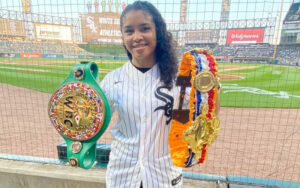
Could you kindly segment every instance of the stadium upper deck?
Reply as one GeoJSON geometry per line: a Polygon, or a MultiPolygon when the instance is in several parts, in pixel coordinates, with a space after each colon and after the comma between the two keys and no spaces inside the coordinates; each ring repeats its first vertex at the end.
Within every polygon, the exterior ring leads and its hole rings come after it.
{"type": "Polygon", "coordinates": [[[296,1],[295,3],[292,3],[284,19],[282,27],[280,44],[300,44],[300,2],[296,1]]]}

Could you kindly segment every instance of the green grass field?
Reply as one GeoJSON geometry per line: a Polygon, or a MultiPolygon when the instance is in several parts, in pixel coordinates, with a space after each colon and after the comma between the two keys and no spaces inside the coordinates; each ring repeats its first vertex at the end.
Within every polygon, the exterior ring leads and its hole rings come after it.
{"type": "Polygon", "coordinates": [[[89,52],[96,53],[106,53],[112,55],[118,55],[122,54],[126,56],[126,52],[123,46],[124,45],[119,45],[101,44],[79,44],[79,48],[80,47],[84,49],[89,52]]]}
{"type": "Polygon", "coordinates": [[[278,65],[270,65],[264,64],[260,65],[250,64],[220,64],[219,66],[220,74],[232,75],[244,77],[243,79],[237,80],[231,80],[222,81],[221,106],[246,107],[263,107],[292,108],[300,108],[300,69],[295,67],[282,66],[278,65]],[[230,70],[231,65],[237,66],[241,66],[242,68],[238,70],[230,70]]]}
{"type": "MultiPolygon", "coordinates": [[[[222,80],[221,101],[221,106],[240,107],[252,107],[285,108],[300,108],[300,68],[275,65],[257,64],[239,64],[219,63],[219,74],[227,76],[238,76],[242,79],[228,80],[222,80]]],[[[64,80],[68,76],[69,72],[74,64],[75,60],[45,60],[48,62],[43,65],[35,65],[33,58],[26,64],[26,60],[19,58],[12,61],[8,60],[2,61],[0,65],[0,83],[5,83],[17,86],[31,89],[43,92],[52,93],[64,80]],[[24,63],[19,64],[20,60],[24,63]]],[[[121,66],[125,62],[117,61],[111,61],[102,60],[102,62],[97,62],[99,70],[99,80],[102,80],[106,73],[101,72],[107,72],[121,66]]]]}

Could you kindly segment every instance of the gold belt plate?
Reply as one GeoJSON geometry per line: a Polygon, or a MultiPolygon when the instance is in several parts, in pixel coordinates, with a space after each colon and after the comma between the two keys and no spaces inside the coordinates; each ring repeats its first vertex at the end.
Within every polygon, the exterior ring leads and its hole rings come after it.
{"type": "Polygon", "coordinates": [[[53,126],[55,127],[60,134],[73,140],[81,141],[90,139],[96,135],[100,130],[104,122],[105,110],[103,101],[97,91],[92,88],[87,84],[74,82],[66,84],[61,87],[54,93],[49,102],[49,109],[48,109],[53,126]]]}

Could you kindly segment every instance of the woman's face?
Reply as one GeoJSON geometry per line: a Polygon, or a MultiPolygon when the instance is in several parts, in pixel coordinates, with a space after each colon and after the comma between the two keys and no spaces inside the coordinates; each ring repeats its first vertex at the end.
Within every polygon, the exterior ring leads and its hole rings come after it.
{"type": "Polygon", "coordinates": [[[149,64],[149,62],[155,63],[155,59],[156,37],[156,30],[154,22],[152,21],[152,17],[147,13],[141,10],[131,10],[126,14],[122,20],[123,24],[122,28],[122,36],[123,42],[127,50],[131,53],[133,62],[141,62],[149,64]]]}

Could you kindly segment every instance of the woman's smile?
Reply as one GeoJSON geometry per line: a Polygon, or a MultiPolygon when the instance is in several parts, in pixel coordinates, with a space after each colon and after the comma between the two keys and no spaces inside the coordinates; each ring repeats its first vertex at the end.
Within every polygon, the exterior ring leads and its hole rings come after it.
{"type": "Polygon", "coordinates": [[[133,45],[133,49],[136,50],[137,53],[142,53],[145,48],[147,48],[147,44],[139,44],[137,45],[133,45]]]}

